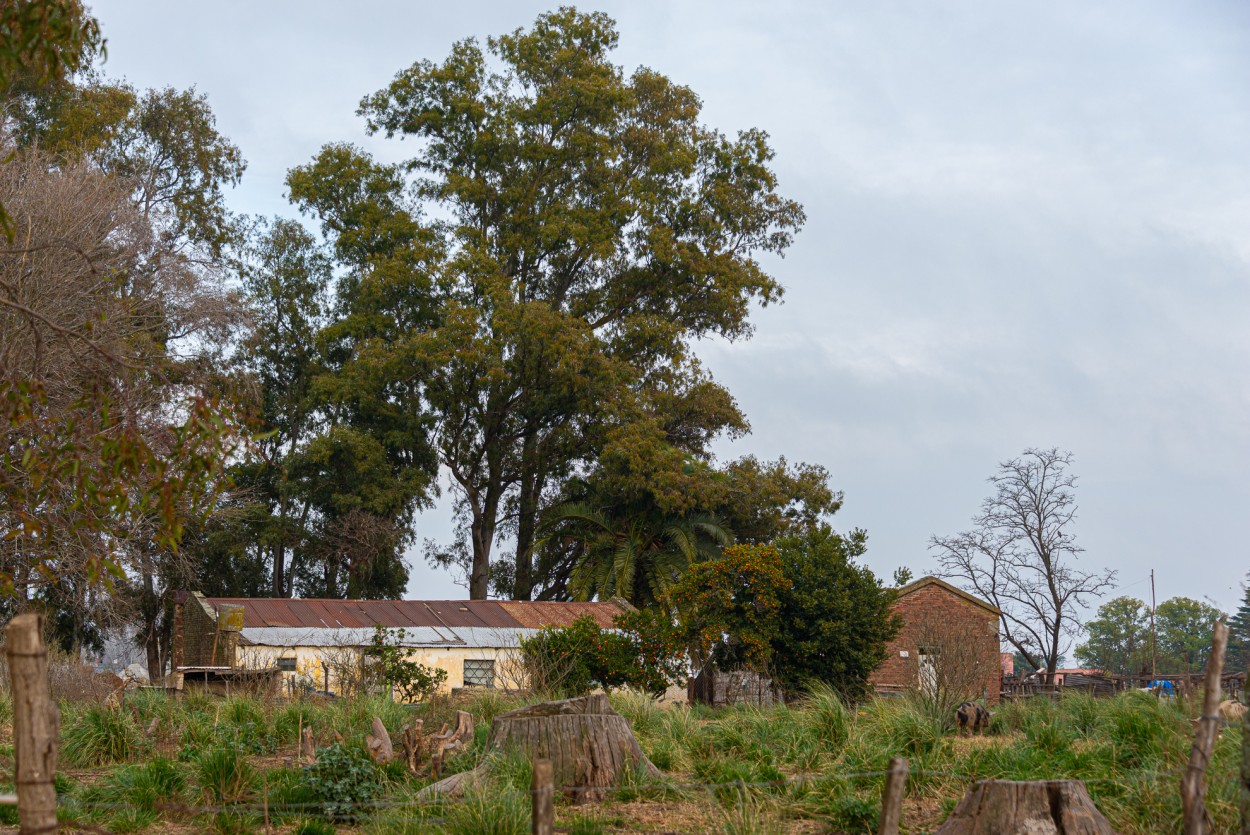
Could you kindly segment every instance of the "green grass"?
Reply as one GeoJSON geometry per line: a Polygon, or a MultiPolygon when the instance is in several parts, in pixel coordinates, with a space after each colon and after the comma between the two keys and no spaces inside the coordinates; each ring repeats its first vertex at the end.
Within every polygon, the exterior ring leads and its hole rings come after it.
{"type": "Polygon", "coordinates": [[[92,707],[76,715],[62,733],[61,755],[68,764],[79,766],[91,766],[123,762],[149,749],[148,743],[129,713],[114,709],[92,707]]]}
{"type": "MultiPolygon", "coordinates": [[[[910,760],[907,808],[931,810],[918,831],[936,827],[975,779],[1080,778],[1116,830],[1129,835],[1178,830],[1180,817],[1179,778],[1191,745],[1193,708],[1132,692],[1110,700],[1068,695],[1059,702],[1040,699],[998,706],[988,735],[959,740],[924,705],[902,697],[849,704],[828,688],[816,688],[789,707],[721,709],[659,705],[640,693],[614,692],[611,704],[629,720],[642,749],[661,771],[660,779],[630,771],[605,803],[560,813],[568,831],[591,833],[636,828],[628,810],[635,804],[676,804],[703,822],[690,832],[782,831],[802,820],[832,832],[864,832],[875,826],[884,771],[893,756],[910,760]]],[[[122,711],[65,705],[61,760],[69,767],[93,769],[94,775],[61,792],[68,813],[113,832],[159,832],[176,804],[224,806],[268,800],[270,820],[280,827],[305,827],[311,835],[332,824],[325,790],[312,791],[307,772],[297,763],[281,768],[282,758],[292,756],[301,727],[312,728],[319,750],[329,750],[340,733],[347,751],[361,751],[373,716],[381,717],[396,741],[403,724],[420,717],[428,734],[454,720],[456,708],[472,711],[478,725],[473,743],[446,763],[447,775],[489,762],[493,776],[460,802],[418,802],[414,797],[430,778],[409,776],[401,763],[376,770],[378,809],[363,807],[352,831],[384,833],[528,832],[530,763],[524,756],[486,751],[491,719],[528,701],[488,690],[457,703],[445,698],[410,707],[379,698],[278,703],[240,697],[225,700],[196,696],[175,700],[153,690],[130,694],[122,711]],[[153,751],[142,730],[158,719],[157,750],[168,758],[145,760],[153,751]]],[[[1217,831],[1235,831],[1237,817],[1237,775],[1242,728],[1230,726],[1219,737],[1209,772],[1208,807],[1217,831]]],[[[255,808],[204,812],[195,821],[217,832],[254,832],[260,825],[255,808]]],[[[326,786],[345,774],[346,765],[321,779],[326,786]]]]}

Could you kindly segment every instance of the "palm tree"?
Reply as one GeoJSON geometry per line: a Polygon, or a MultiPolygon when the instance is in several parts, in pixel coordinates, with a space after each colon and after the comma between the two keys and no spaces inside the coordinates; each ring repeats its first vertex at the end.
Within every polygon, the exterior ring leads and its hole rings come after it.
{"type": "Polygon", "coordinates": [[[639,606],[655,602],[680,578],[691,564],[719,556],[723,548],[732,543],[733,535],[718,518],[707,514],[693,514],[682,517],[668,517],[652,514],[614,518],[581,502],[570,502],[556,508],[545,525],[549,536],[561,536],[581,543],[582,553],[573,568],[569,581],[569,589],[575,599],[582,600],[620,596],[639,606]]]}

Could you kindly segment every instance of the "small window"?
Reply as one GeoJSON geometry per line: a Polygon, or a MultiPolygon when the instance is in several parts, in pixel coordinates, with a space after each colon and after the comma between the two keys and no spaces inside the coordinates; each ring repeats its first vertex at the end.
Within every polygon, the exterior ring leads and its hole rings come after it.
{"type": "Polygon", "coordinates": [[[280,672],[295,672],[297,659],[292,657],[277,658],[277,667],[280,672]]]}
{"type": "Polygon", "coordinates": [[[483,660],[467,659],[464,663],[464,686],[471,686],[494,687],[494,680],[495,662],[491,660],[483,660]]]}

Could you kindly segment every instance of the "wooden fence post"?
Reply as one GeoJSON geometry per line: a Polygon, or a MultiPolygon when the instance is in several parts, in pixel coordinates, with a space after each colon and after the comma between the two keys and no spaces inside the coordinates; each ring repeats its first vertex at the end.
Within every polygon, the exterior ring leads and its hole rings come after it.
{"type": "Polygon", "coordinates": [[[879,820],[878,835],[899,835],[899,828],[901,820],[901,808],[906,789],[906,784],[909,772],[909,764],[906,759],[896,757],[891,759],[883,791],[881,816],[879,820]]]}
{"type": "Polygon", "coordinates": [[[554,835],[554,794],[552,761],[545,759],[534,759],[532,769],[531,797],[532,801],[532,835],[554,835]]]}
{"type": "Polygon", "coordinates": [[[1228,634],[1228,628],[1217,620],[1214,624],[1212,650],[1205,670],[1205,687],[1202,713],[1197,726],[1189,764],[1181,783],[1183,810],[1183,832],[1187,835],[1204,835],[1207,831],[1204,799],[1206,787],[1205,773],[1220,726],[1219,706],[1221,694],[1221,679],[1228,634]]]}
{"type": "Polygon", "coordinates": [[[13,706],[13,723],[15,764],[15,780],[21,835],[34,835],[57,832],[55,776],[56,771],[59,713],[51,698],[48,681],[48,656],[42,638],[43,616],[28,613],[15,616],[6,628],[6,655],[8,660],[13,706]]]}
{"type": "MultiPolygon", "coordinates": [[[[1242,717],[1241,784],[1240,801],[1241,817],[1241,835],[1250,835],[1250,713],[1242,717]]],[[[1247,668],[1247,676],[1242,688],[1242,702],[1250,704],[1250,664],[1247,668]]]]}

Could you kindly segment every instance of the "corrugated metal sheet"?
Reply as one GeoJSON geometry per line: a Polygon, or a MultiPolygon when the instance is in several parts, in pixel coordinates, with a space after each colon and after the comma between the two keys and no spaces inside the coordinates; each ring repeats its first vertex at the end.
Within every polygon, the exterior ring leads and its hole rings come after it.
{"type": "Polygon", "coordinates": [[[578,619],[588,615],[592,617],[601,628],[612,628],[614,618],[628,610],[615,601],[599,602],[540,602],[500,601],[499,605],[521,625],[530,628],[540,628],[544,626],[568,626],[578,619]]]}
{"type": "MultiPolygon", "coordinates": [[[[242,636],[252,645],[276,647],[362,647],[371,643],[374,633],[373,628],[275,627],[245,627],[242,636]]],[[[460,627],[454,630],[443,627],[406,627],[402,646],[421,647],[513,648],[519,646],[520,637],[536,634],[537,630],[521,628],[460,627]]]]}
{"type": "Polygon", "coordinates": [[[376,624],[391,628],[497,629],[538,628],[545,626],[567,626],[580,617],[590,614],[601,627],[610,627],[614,618],[627,609],[616,602],[590,603],[560,603],[504,601],[399,601],[247,598],[208,598],[206,602],[215,608],[222,604],[238,604],[244,607],[243,630],[266,628],[372,629],[376,624]]]}

